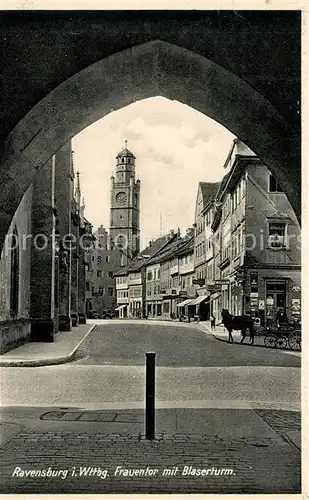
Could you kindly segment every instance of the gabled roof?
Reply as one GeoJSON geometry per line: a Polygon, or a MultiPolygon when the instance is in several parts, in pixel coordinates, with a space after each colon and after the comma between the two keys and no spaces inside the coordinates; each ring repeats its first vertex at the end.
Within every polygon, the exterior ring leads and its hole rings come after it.
{"type": "Polygon", "coordinates": [[[161,251],[156,254],[149,264],[159,263],[160,262],[168,260],[172,257],[174,257],[176,251],[183,242],[181,239],[176,239],[178,240],[173,240],[170,245],[169,245],[161,251]]]}
{"type": "Polygon", "coordinates": [[[211,201],[214,201],[217,192],[221,184],[221,181],[217,182],[201,182],[200,181],[199,186],[201,190],[203,199],[203,208],[207,206],[211,201]]]}
{"type": "Polygon", "coordinates": [[[172,234],[174,235],[169,234],[161,237],[155,240],[152,244],[148,246],[142,251],[125,267],[120,269],[114,273],[114,276],[121,276],[125,275],[129,273],[138,271],[157,255],[161,251],[168,245],[172,243],[177,237],[177,233],[172,234]]]}
{"type": "Polygon", "coordinates": [[[175,254],[176,256],[181,257],[189,254],[194,252],[194,236],[191,236],[189,240],[188,238],[175,254]]]}
{"type": "Polygon", "coordinates": [[[178,239],[174,241],[164,249],[157,254],[154,258],[147,262],[147,266],[152,264],[165,262],[179,256],[187,255],[193,252],[194,246],[194,235],[192,234],[189,238],[185,236],[184,238],[178,239]]]}

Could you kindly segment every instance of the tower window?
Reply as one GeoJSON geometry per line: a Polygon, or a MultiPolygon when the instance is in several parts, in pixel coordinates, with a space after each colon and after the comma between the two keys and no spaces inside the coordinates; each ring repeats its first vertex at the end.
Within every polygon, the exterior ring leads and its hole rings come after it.
{"type": "Polygon", "coordinates": [[[124,163],[124,158],[122,158],[122,163],[124,163]]]}
{"type": "Polygon", "coordinates": [[[128,163],[131,163],[130,157],[128,160],[128,163]]]}

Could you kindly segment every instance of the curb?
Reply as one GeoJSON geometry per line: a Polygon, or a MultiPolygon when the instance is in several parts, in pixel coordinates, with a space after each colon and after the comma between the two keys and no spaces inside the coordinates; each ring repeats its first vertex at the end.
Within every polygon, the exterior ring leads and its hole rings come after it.
{"type": "Polygon", "coordinates": [[[250,347],[254,347],[263,348],[267,349],[280,351],[282,352],[286,351],[291,352],[302,352],[300,351],[296,351],[293,349],[285,347],[286,348],[274,347],[268,347],[264,345],[254,344],[253,345],[246,343],[241,343],[236,341],[232,342],[228,342],[228,340],[223,339],[213,334],[214,338],[216,338],[216,340],[230,344],[232,344],[250,347]]]}
{"type": "Polygon", "coordinates": [[[78,344],[77,344],[69,355],[46,359],[46,358],[41,359],[29,360],[0,360],[0,367],[33,367],[55,365],[64,364],[73,360],[76,359],[76,355],[77,351],[97,325],[93,324],[89,330],[78,344]]]}
{"type": "MultiPolygon", "coordinates": [[[[246,343],[242,343],[242,344],[238,341],[234,341],[233,344],[238,345],[250,347],[255,347],[268,349],[275,350],[283,352],[303,352],[301,351],[296,351],[293,349],[286,347],[284,349],[279,347],[268,347],[264,345],[257,344],[253,344],[253,346],[250,344],[246,343]]],[[[217,340],[221,342],[224,342],[228,344],[232,344],[227,340],[220,337],[210,331],[206,331],[206,329],[200,328],[199,327],[200,331],[204,331],[206,333],[211,335],[217,340]]]]}

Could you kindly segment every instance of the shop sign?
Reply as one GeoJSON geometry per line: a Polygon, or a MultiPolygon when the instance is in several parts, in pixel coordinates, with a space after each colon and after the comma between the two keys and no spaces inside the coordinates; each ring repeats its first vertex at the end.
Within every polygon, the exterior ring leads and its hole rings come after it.
{"type": "Polygon", "coordinates": [[[213,282],[217,285],[229,285],[230,283],[230,281],[228,280],[221,279],[223,280],[216,280],[213,282]]]}
{"type": "Polygon", "coordinates": [[[252,286],[256,286],[258,283],[258,273],[256,272],[251,272],[250,275],[250,285],[252,286]]]}
{"type": "Polygon", "coordinates": [[[212,284],[208,284],[207,287],[207,291],[212,292],[222,291],[221,290],[221,285],[212,284]]]}
{"type": "Polygon", "coordinates": [[[205,280],[204,278],[200,278],[198,279],[194,279],[192,280],[192,284],[201,286],[205,284],[205,280]]]}
{"type": "Polygon", "coordinates": [[[258,306],[258,298],[252,297],[250,299],[250,307],[253,308],[257,308],[258,306]]]}
{"type": "Polygon", "coordinates": [[[258,298],[258,292],[250,292],[250,297],[253,298],[258,298]]]}
{"type": "Polygon", "coordinates": [[[299,314],[300,312],[300,299],[292,299],[291,310],[293,315],[294,314],[299,314]]]}

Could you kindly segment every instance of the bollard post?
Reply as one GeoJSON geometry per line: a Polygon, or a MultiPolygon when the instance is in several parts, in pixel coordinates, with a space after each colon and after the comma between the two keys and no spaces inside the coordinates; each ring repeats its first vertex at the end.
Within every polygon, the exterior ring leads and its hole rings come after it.
{"type": "Polygon", "coordinates": [[[155,438],[155,358],[156,354],[151,352],[146,354],[146,439],[151,440],[155,438]]]}

